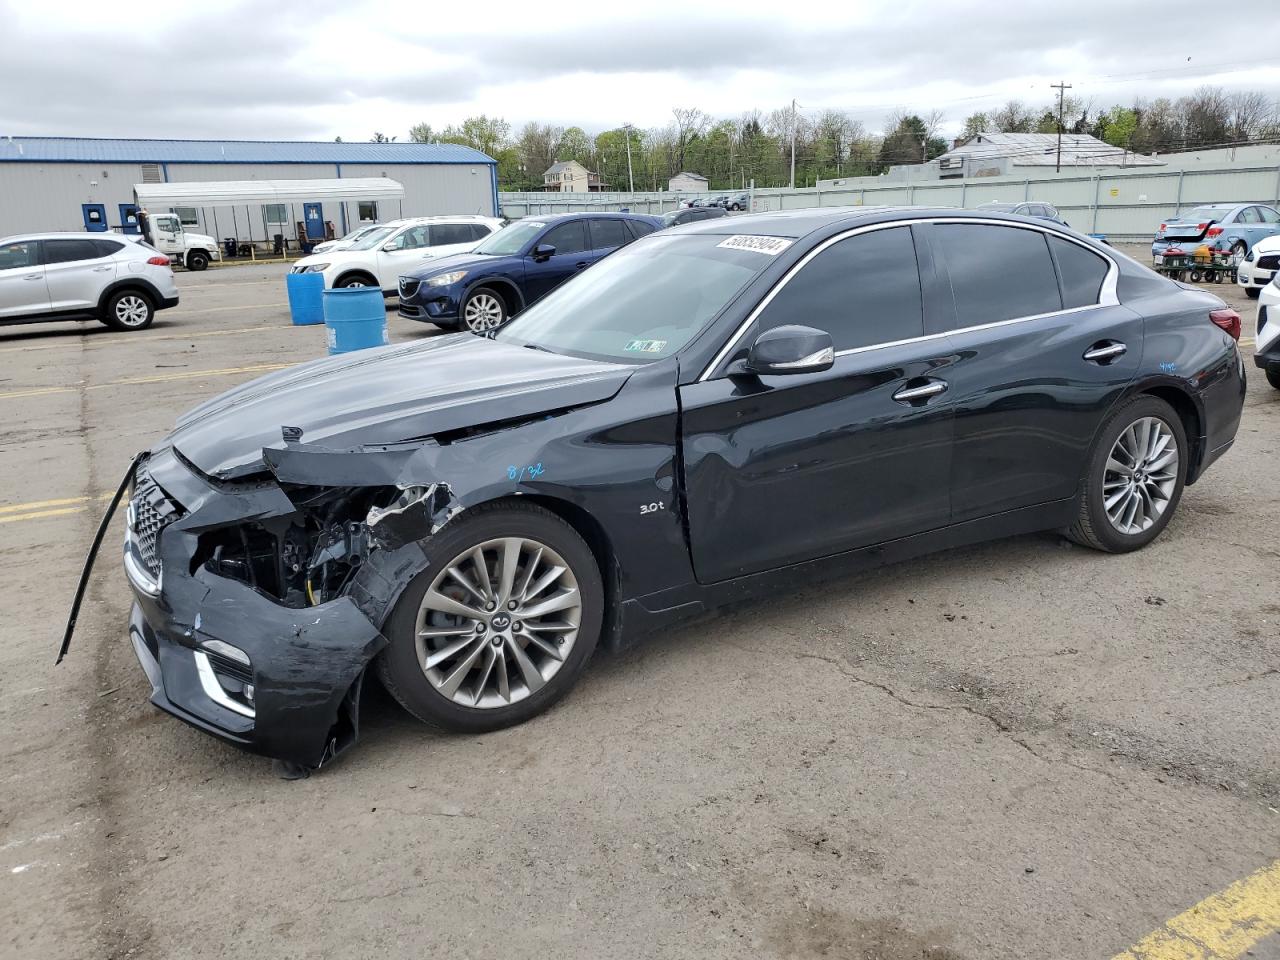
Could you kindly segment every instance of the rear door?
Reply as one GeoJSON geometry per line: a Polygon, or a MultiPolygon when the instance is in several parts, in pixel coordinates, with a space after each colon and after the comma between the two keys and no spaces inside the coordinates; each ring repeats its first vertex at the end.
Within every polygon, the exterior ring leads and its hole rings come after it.
{"type": "Polygon", "coordinates": [[[632,241],[633,237],[626,224],[621,219],[603,218],[591,218],[587,223],[591,248],[589,259],[592,264],[622,246],[632,241]]]}
{"type": "Polygon", "coordinates": [[[470,251],[479,240],[473,238],[473,228],[475,224],[464,222],[457,223],[434,223],[430,225],[429,232],[430,247],[429,252],[432,257],[441,257],[470,251]]]}
{"type": "Polygon", "coordinates": [[[116,264],[106,244],[117,243],[122,245],[124,241],[102,241],[101,248],[98,241],[87,238],[61,238],[42,240],[43,257],[51,311],[96,309],[103,290],[116,278],[116,264]]]}
{"type": "Polygon", "coordinates": [[[824,247],[765,298],[755,320],[726,359],[730,361],[763,331],[786,323],[810,326],[830,332],[837,352],[833,367],[827,371],[780,376],[729,376],[721,370],[681,388],[682,444],[692,554],[699,582],[715,582],[943,527],[948,521],[952,402],[936,371],[950,353],[946,337],[924,338],[923,298],[911,227],[893,226],[855,234],[824,247]]]}
{"type": "Polygon", "coordinates": [[[951,313],[936,331],[948,333],[955,354],[945,372],[955,409],[955,439],[951,464],[952,518],[958,522],[1074,496],[1099,423],[1137,371],[1143,351],[1142,317],[1116,302],[1114,265],[1087,245],[1029,226],[938,221],[930,228],[930,243],[952,292],[951,313]]]}
{"type": "Polygon", "coordinates": [[[41,262],[39,240],[21,240],[0,245],[0,317],[42,313],[49,310],[49,296],[45,278],[45,269],[41,262]]]}
{"type": "Polygon", "coordinates": [[[533,246],[550,245],[555,248],[555,254],[545,259],[535,257],[532,249],[525,259],[525,303],[530,304],[543,297],[558,285],[588,266],[592,261],[585,221],[578,219],[558,223],[545,232],[533,246]]]}

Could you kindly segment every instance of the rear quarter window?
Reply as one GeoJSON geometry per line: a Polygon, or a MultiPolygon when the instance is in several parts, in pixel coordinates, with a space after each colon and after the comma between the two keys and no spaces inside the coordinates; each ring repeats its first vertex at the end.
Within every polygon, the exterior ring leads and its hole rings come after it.
{"type": "Polygon", "coordinates": [[[125,243],[120,241],[108,240],[96,240],[92,241],[98,252],[98,256],[110,256],[124,249],[125,243]]]}
{"type": "Polygon", "coordinates": [[[1062,310],[1062,300],[1045,235],[1038,230],[980,224],[937,224],[934,235],[948,269],[955,306],[957,328],[964,328],[1062,310]]]}
{"type": "Polygon", "coordinates": [[[1110,267],[1105,259],[1075,243],[1056,237],[1050,237],[1049,243],[1058,266],[1062,289],[1063,307],[1070,308],[1098,304],[1102,285],[1110,267]]]}

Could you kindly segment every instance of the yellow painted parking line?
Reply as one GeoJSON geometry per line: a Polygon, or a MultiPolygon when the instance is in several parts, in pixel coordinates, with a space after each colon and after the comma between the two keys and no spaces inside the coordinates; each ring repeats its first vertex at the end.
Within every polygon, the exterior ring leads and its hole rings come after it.
{"type": "MultiPolygon", "coordinates": [[[[263,373],[278,370],[293,365],[292,363],[272,363],[230,368],[192,371],[147,377],[125,378],[98,384],[91,384],[84,387],[85,390],[99,390],[122,386],[133,386],[248,373],[263,373]]],[[[49,387],[0,393],[0,400],[25,398],[30,397],[78,392],[79,387],[49,387]]]]}
{"type": "Polygon", "coordinates": [[[1270,865],[1216,893],[1169,921],[1113,960],[1232,960],[1242,956],[1263,939],[1280,930],[1280,859],[1270,865]]]}
{"type": "Polygon", "coordinates": [[[63,515],[82,513],[87,509],[85,505],[71,507],[4,516],[0,516],[0,524],[24,521],[63,515]]]}
{"type": "Polygon", "coordinates": [[[90,498],[82,496],[78,497],[55,499],[17,504],[0,506],[0,515],[25,512],[55,507],[86,503],[90,498]]]}

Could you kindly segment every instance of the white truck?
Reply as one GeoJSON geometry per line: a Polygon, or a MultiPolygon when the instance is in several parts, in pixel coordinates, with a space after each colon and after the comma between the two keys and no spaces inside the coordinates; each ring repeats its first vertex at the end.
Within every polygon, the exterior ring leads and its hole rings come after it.
{"type": "Polygon", "coordinates": [[[141,210],[138,217],[143,237],[156,250],[170,257],[171,261],[193,271],[205,270],[211,260],[220,260],[220,249],[212,237],[185,231],[178,215],[171,213],[149,214],[141,210]]]}

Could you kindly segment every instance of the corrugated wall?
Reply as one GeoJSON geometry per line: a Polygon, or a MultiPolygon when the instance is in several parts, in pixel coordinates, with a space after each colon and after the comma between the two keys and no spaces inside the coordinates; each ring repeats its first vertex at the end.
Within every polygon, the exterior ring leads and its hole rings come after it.
{"type": "MultiPolygon", "coordinates": [[[[753,195],[753,211],[784,210],[823,206],[915,205],[941,207],[971,208],[990,201],[1036,200],[1053,204],[1072,226],[1084,232],[1104,234],[1119,240],[1150,240],[1162,219],[1198,204],[1261,202],[1280,206],[1280,165],[1235,165],[1201,169],[1103,172],[1088,174],[971,178],[941,181],[887,182],[882,178],[862,178],[820,188],[756,190],[753,195]]],[[[499,195],[503,212],[512,217],[563,212],[628,209],[642,213],[672,209],[677,198],[669,192],[570,195],[507,193],[499,195]]]]}
{"type": "MultiPolygon", "coordinates": [[[[282,179],[287,180],[387,176],[404,184],[407,193],[403,202],[379,204],[379,219],[384,221],[406,216],[459,213],[489,215],[495,210],[491,167],[484,164],[387,164],[383,165],[331,164],[170,164],[165,166],[169,182],[187,182],[282,179]]],[[[141,164],[0,162],[0,237],[20,233],[83,229],[82,203],[102,203],[107,206],[108,222],[113,229],[120,226],[119,205],[133,203],[133,185],[143,181],[141,164]]],[[[302,204],[292,204],[287,225],[266,224],[261,205],[197,209],[197,224],[188,226],[189,231],[208,234],[218,241],[234,235],[239,240],[268,241],[274,232],[294,236],[296,221],[302,219],[302,204]]],[[[328,203],[323,208],[323,219],[332,220],[339,235],[358,224],[358,206],[354,201],[343,205],[328,203]]]]}

